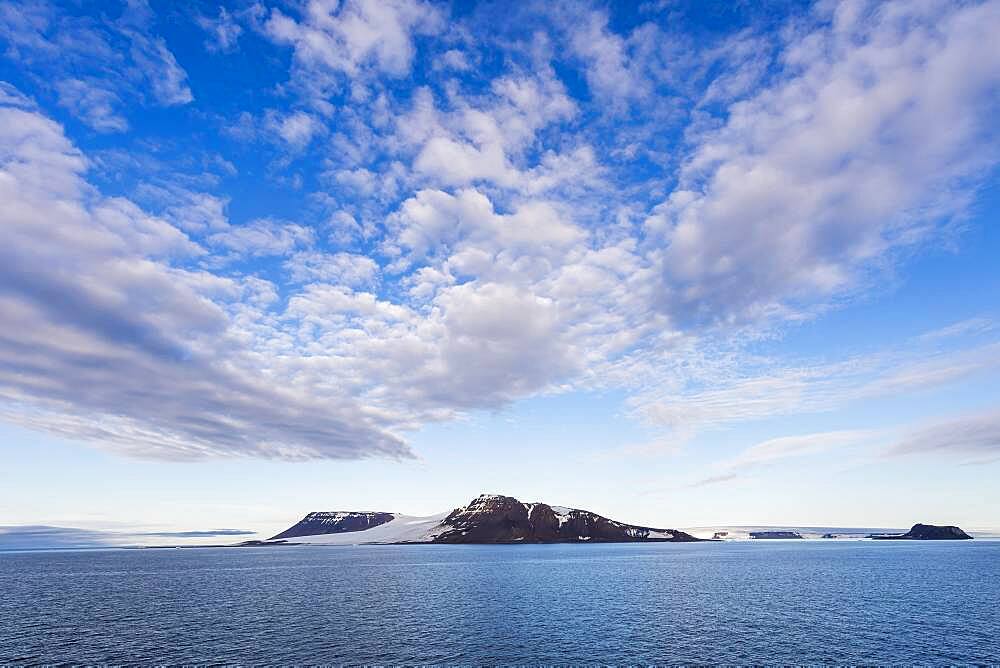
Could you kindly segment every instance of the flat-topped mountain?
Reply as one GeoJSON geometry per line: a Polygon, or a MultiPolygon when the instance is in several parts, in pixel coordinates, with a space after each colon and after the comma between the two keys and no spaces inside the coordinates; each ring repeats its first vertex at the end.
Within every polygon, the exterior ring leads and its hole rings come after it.
{"type": "Polygon", "coordinates": [[[876,540],[968,540],[973,538],[957,526],[942,526],[930,525],[918,523],[914,525],[906,534],[874,534],[869,537],[876,540]]]}
{"type": "Polygon", "coordinates": [[[400,543],[496,544],[500,543],[637,542],[692,542],[700,539],[674,529],[662,529],[628,524],[609,519],[589,511],[537,503],[523,503],[512,497],[500,495],[483,494],[464,506],[447,513],[426,517],[415,517],[392,513],[356,512],[312,512],[298,523],[269,540],[285,542],[329,544],[400,543]]]}
{"type": "Polygon", "coordinates": [[[274,540],[304,536],[343,533],[348,532],[363,531],[393,520],[395,515],[391,513],[381,512],[311,512],[296,524],[270,539],[274,540]]]}

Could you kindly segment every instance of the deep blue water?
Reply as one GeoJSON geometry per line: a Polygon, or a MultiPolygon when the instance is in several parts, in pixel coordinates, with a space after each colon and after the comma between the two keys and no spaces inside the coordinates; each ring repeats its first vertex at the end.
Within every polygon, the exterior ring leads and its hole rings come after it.
{"type": "Polygon", "coordinates": [[[191,662],[292,663],[629,663],[725,662],[736,663],[1000,663],[1000,542],[980,541],[953,543],[802,542],[604,545],[299,547],[236,549],[129,550],[0,554],[0,662],[168,663],[191,662]]]}

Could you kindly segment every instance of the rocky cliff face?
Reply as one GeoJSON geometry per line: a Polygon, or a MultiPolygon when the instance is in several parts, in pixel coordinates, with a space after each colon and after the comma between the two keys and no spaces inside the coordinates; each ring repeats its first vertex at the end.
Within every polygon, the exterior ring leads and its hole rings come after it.
{"type": "Polygon", "coordinates": [[[910,531],[904,534],[894,535],[873,535],[872,538],[878,540],[967,540],[973,538],[957,526],[939,526],[922,524],[918,523],[913,526],[910,531]]]}
{"type": "Polygon", "coordinates": [[[694,537],[680,531],[631,525],[611,520],[591,512],[538,503],[525,504],[512,497],[485,494],[476,498],[467,506],[457,509],[447,516],[433,539],[434,543],[513,543],[612,542],[697,541],[694,537]]]}
{"type": "Polygon", "coordinates": [[[311,512],[296,524],[269,540],[273,540],[300,537],[362,531],[381,525],[394,519],[394,514],[382,512],[311,512]]]}

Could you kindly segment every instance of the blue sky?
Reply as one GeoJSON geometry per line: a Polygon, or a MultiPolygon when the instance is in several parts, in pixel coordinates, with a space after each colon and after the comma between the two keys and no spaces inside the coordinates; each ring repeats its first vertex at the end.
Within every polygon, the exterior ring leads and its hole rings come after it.
{"type": "Polygon", "coordinates": [[[552,3],[433,3],[411,0],[226,3],[6,2],[0,10],[0,444],[0,525],[41,525],[128,532],[276,530],[309,510],[362,509],[436,513],[486,491],[580,507],[649,525],[780,524],[907,526],[917,521],[1000,526],[1000,234],[996,226],[1000,202],[1000,2],[552,3]]]}

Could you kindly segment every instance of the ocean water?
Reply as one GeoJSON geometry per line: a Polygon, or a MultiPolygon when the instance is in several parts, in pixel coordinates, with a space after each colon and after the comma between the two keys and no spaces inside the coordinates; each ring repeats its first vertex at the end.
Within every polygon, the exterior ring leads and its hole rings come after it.
{"type": "Polygon", "coordinates": [[[583,545],[296,547],[236,549],[121,550],[0,554],[0,662],[133,663],[679,663],[999,663],[1000,654],[1000,542],[769,542],[761,543],[583,545]]]}

